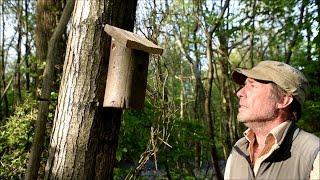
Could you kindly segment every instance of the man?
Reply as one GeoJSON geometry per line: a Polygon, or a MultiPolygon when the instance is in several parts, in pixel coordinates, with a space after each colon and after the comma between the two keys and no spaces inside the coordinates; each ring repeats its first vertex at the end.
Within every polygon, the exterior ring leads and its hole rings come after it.
{"type": "Polygon", "coordinates": [[[233,81],[243,86],[237,93],[239,100],[239,111],[237,117],[239,121],[245,124],[248,128],[244,133],[244,137],[236,142],[228,159],[225,172],[225,179],[266,179],[270,180],[283,179],[320,179],[319,158],[320,140],[319,138],[296,127],[295,122],[301,117],[301,107],[304,101],[308,82],[301,72],[285,63],[274,61],[262,61],[253,68],[249,70],[237,68],[232,75],[233,81]]]}

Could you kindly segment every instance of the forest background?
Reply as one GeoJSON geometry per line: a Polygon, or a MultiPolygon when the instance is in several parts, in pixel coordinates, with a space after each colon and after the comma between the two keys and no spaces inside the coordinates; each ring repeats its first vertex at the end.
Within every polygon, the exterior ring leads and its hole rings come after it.
{"type": "MultiPolygon", "coordinates": [[[[215,1],[193,0],[139,0],[137,4],[134,32],[145,37],[164,48],[163,56],[155,55],[150,56],[147,90],[144,110],[125,110],[121,118],[121,125],[115,158],[113,178],[118,179],[146,176],[173,178],[208,178],[221,176],[217,171],[223,171],[225,161],[235,141],[241,137],[245,127],[236,121],[237,107],[237,100],[235,93],[239,87],[233,83],[230,76],[233,69],[237,67],[249,68],[264,60],[274,60],[288,63],[305,73],[310,85],[309,95],[303,109],[303,115],[297,124],[307,131],[320,136],[320,44],[319,25],[320,0],[231,0],[215,1]]],[[[48,101],[48,114],[43,129],[44,147],[40,154],[39,178],[44,178],[50,147],[50,136],[53,128],[55,112],[58,102],[60,84],[63,79],[63,66],[66,54],[67,40],[70,34],[71,22],[66,26],[55,49],[55,63],[51,69],[54,73],[52,79],[53,85],[49,92],[49,98],[44,98],[41,94],[44,88],[44,68],[50,68],[46,60],[50,47],[49,43],[66,6],[66,0],[1,0],[0,85],[0,179],[22,179],[28,171],[29,158],[36,127],[36,122],[40,107],[39,102],[48,101]]]]}

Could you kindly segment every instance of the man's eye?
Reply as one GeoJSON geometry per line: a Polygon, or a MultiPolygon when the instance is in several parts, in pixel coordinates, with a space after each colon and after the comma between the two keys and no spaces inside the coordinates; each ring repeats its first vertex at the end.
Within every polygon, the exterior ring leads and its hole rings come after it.
{"type": "Polygon", "coordinates": [[[258,86],[258,84],[254,83],[253,82],[250,86],[253,88],[259,87],[258,86]]]}
{"type": "Polygon", "coordinates": [[[236,89],[235,93],[236,93],[242,89],[243,87],[244,86],[240,86],[240,87],[236,89]]]}

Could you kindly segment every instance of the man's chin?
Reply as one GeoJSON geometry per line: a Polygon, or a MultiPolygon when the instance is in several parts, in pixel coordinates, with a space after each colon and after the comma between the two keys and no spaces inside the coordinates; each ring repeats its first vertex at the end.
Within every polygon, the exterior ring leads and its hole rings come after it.
{"type": "Polygon", "coordinates": [[[253,124],[261,124],[267,122],[272,121],[272,119],[254,119],[244,118],[238,117],[238,121],[242,123],[246,126],[247,126],[247,127],[252,125],[253,124]]]}
{"type": "Polygon", "coordinates": [[[264,120],[257,119],[253,119],[249,117],[242,116],[238,115],[237,118],[239,122],[244,123],[248,123],[259,122],[263,122],[264,120]]]}
{"type": "Polygon", "coordinates": [[[237,117],[237,119],[238,121],[243,123],[250,122],[250,119],[248,117],[244,117],[238,114],[237,117]]]}

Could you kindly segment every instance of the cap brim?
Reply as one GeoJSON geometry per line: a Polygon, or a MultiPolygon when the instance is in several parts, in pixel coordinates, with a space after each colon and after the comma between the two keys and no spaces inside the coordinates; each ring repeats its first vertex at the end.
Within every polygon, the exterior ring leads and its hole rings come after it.
{"type": "Polygon", "coordinates": [[[245,69],[237,68],[233,71],[232,75],[233,81],[240,85],[242,85],[244,84],[247,77],[257,80],[267,81],[269,82],[273,82],[273,79],[267,74],[262,72],[257,69],[251,69],[249,70],[245,69]]]}
{"type": "Polygon", "coordinates": [[[232,78],[234,82],[240,85],[243,85],[247,77],[247,76],[242,73],[241,69],[235,69],[232,74],[232,78]]]}

